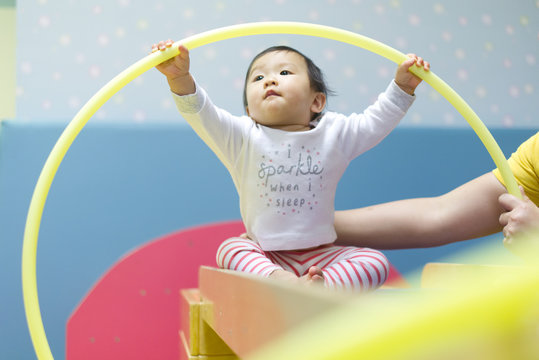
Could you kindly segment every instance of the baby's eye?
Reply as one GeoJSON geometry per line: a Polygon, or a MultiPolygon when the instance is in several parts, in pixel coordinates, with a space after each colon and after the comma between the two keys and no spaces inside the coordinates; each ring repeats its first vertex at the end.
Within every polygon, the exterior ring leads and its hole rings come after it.
{"type": "Polygon", "coordinates": [[[291,73],[290,71],[286,70],[282,70],[280,73],[280,75],[290,75],[291,73]]]}
{"type": "Polygon", "coordinates": [[[255,76],[253,80],[255,81],[259,81],[263,79],[264,77],[262,75],[259,75],[255,76]]]}

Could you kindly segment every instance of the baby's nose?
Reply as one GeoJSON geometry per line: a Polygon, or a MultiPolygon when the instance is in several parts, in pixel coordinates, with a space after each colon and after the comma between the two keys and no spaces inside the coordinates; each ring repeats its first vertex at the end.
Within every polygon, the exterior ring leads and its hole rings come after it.
{"type": "Polygon", "coordinates": [[[277,80],[273,77],[267,77],[266,76],[265,87],[267,87],[271,85],[277,85],[277,80]]]}

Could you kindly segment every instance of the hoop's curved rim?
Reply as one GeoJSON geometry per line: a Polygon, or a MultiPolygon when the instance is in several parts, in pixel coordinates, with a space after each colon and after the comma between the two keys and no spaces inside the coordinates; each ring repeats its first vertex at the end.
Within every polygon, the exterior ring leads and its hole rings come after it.
{"type": "MultiPolygon", "coordinates": [[[[180,43],[191,49],[222,40],[245,36],[267,34],[288,34],[314,36],[338,41],[360,47],[384,57],[396,63],[400,63],[407,58],[404,54],[388,46],[370,38],[348,31],[332,27],[307,23],[289,22],[260,22],[243,24],[220,28],[189,37],[177,42],[169,49],[150,54],[129,67],[111,80],[86,103],[67,126],[50,153],[38,179],[30,204],[24,234],[22,258],[22,282],[25,311],[30,334],[38,359],[53,359],[44,329],[39,306],[36,276],[36,263],[38,235],[43,211],[49,190],[58,168],[69,148],[82,129],[95,112],[118,91],[141,74],[179,53],[178,47],[180,43]]],[[[411,71],[428,83],[451,103],[467,121],[479,137],[500,171],[509,193],[521,197],[516,181],[500,148],[486,127],[475,113],[461,97],[448,85],[432,72],[428,72],[414,67],[411,71]]]]}

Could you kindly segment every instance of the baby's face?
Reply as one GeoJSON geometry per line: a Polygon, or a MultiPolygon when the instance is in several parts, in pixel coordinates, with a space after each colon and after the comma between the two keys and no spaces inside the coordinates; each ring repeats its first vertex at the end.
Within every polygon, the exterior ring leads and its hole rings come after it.
{"type": "Polygon", "coordinates": [[[254,62],[248,77],[246,86],[247,112],[252,119],[259,124],[278,129],[293,131],[308,130],[313,112],[321,112],[325,103],[325,97],[322,93],[316,92],[311,88],[306,62],[302,56],[294,52],[284,51],[278,51],[265,54],[254,62]],[[321,95],[323,99],[322,108],[319,108],[321,95]]]}

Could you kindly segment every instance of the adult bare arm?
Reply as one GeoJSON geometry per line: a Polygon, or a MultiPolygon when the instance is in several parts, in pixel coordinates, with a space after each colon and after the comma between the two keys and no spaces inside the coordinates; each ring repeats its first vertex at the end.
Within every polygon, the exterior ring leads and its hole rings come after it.
{"type": "Polygon", "coordinates": [[[447,193],[438,197],[410,199],[381,204],[353,210],[339,211],[335,213],[335,225],[338,237],[337,243],[350,245],[371,247],[381,249],[394,249],[431,247],[484,236],[501,231],[502,227],[499,222],[499,218],[503,210],[498,202],[499,196],[507,191],[491,171],[470,181],[447,193]]]}

